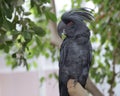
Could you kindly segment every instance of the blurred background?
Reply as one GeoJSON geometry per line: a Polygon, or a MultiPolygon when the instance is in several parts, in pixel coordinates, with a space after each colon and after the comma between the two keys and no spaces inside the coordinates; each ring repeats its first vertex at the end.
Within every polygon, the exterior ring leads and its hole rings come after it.
{"type": "Polygon", "coordinates": [[[0,0],[0,96],[59,96],[58,81],[58,68],[59,54],[59,50],[62,40],[58,37],[57,32],[57,25],[60,20],[61,15],[65,12],[74,8],[87,7],[93,9],[95,20],[92,22],[88,23],[88,27],[90,28],[91,32],[91,39],[93,50],[93,60],[90,71],[89,75],[90,79],[88,85],[93,87],[87,87],[88,92],[88,96],[96,96],[93,94],[98,94],[98,96],[103,96],[99,94],[103,94],[105,96],[120,96],[120,91],[119,93],[120,85],[120,10],[120,1],[118,0],[59,0],[0,0]]]}

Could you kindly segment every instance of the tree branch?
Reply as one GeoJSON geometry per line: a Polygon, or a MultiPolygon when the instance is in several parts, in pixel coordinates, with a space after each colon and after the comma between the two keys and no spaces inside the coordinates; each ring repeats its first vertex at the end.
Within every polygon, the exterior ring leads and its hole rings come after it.
{"type": "Polygon", "coordinates": [[[87,82],[85,88],[94,96],[104,96],[100,91],[91,80],[88,76],[87,82]]]}
{"type": "MultiPolygon", "coordinates": [[[[57,26],[56,22],[54,22],[50,20],[49,23],[49,28],[51,32],[51,44],[56,46],[60,48],[61,42],[62,44],[62,39],[58,36],[57,31],[57,26]]],[[[51,10],[55,15],[56,13],[56,9],[54,0],[51,0],[51,1],[52,10],[51,10]]]]}
{"type": "Polygon", "coordinates": [[[110,81],[110,87],[108,91],[109,92],[109,96],[114,96],[114,91],[113,91],[115,80],[116,75],[117,75],[115,71],[116,58],[116,51],[117,53],[116,48],[113,53],[113,57],[112,68],[113,72],[112,73],[112,77],[110,81]]]}

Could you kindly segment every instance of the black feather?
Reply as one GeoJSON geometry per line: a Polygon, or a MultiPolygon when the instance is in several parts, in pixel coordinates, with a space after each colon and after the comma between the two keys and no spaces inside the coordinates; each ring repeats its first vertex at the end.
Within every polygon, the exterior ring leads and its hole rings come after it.
{"type": "Polygon", "coordinates": [[[71,19],[74,23],[75,20],[82,21],[89,21],[94,20],[94,18],[92,14],[93,10],[88,8],[82,8],[78,9],[74,9],[63,14],[61,19],[63,19],[61,20],[65,23],[68,23],[71,19]]]}
{"type": "Polygon", "coordinates": [[[68,93],[67,87],[67,83],[69,79],[75,79],[75,81],[77,81],[84,87],[85,87],[86,81],[88,77],[89,71],[90,66],[92,58],[92,49],[90,41],[90,33],[89,29],[86,25],[84,21],[89,21],[93,20],[92,11],[89,10],[91,9],[85,8],[79,8],[81,9],[76,9],[66,12],[62,15],[60,23],[58,25],[58,33],[60,37],[63,31],[64,30],[66,34],[66,37],[63,42],[61,46],[60,52],[59,69],[59,82],[60,96],[69,96],[68,93]]]}

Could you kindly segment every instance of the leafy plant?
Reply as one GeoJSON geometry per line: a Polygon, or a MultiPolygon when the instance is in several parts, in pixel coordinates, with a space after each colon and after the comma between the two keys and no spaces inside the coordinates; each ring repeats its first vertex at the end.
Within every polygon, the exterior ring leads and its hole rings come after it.
{"type": "MultiPolygon", "coordinates": [[[[36,57],[40,55],[41,54],[46,55],[44,56],[49,57],[48,51],[46,50],[50,49],[52,51],[54,51],[53,50],[50,45],[49,38],[46,36],[45,36],[47,32],[49,35],[49,32],[46,25],[49,19],[50,21],[50,19],[55,22],[57,21],[56,16],[50,11],[50,7],[45,6],[46,3],[50,3],[50,0],[29,0],[25,2],[22,0],[10,0],[8,3],[8,0],[0,0],[0,41],[0,49],[4,51],[7,55],[8,64],[12,65],[12,68],[14,68],[20,65],[22,65],[26,66],[27,69],[29,69],[28,60],[26,59],[30,59],[36,56],[36,57]],[[26,11],[26,6],[28,7],[30,9],[26,11]],[[31,16],[34,18],[33,20],[29,17],[31,16]],[[24,6],[23,5],[23,4],[27,4],[28,5],[24,6]],[[46,38],[41,38],[44,37],[46,38]]],[[[54,54],[55,52],[55,51],[53,52],[54,54]]]]}

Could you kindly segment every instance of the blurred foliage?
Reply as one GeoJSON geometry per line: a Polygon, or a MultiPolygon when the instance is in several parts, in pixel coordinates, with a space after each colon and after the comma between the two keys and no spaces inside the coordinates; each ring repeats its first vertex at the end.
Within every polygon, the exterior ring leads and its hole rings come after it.
{"type": "MultiPolygon", "coordinates": [[[[0,0],[0,50],[3,50],[6,54],[7,52],[6,57],[8,62],[7,63],[8,65],[12,65],[12,68],[14,68],[18,66],[19,65],[25,65],[28,70],[30,67],[28,64],[28,59],[30,59],[34,57],[38,57],[41,54],[47,57],[47,58],[51,55],[51,58],[52,56],[54,61],[55,59],[54,55],[56,51],[55,50],[50,44],[50,41],[48,35],[49,35],[49,31],[47,27],[48,20],[52,20],[52,21],[56,22],[56,16],[50,11],[51,9],[51,7],[45,5],[50,3],[50,0],[25,0],[27,1],[21,0],[0,0]],[[29,8],[27,11],[26,8],[29,8]],[[50,52],[51,54],[49,54],[50,52]],[[46,38],[43,38],[44,37],[46,38]]],[[[36,67],[35,63],[34,64],[36,67]]]]}
{"type": "Polygon", "coordinates": [[[120,32],[120,10],[119,12],[120,6],[120,2],[117,0],[93,0],[93,1],[98,7],[98,13],[95,14],[95,25],[94,23],[92,27],[93,33],[93,38],[99,41],[93,41],[96,42],[100,42],[99,46],[98,47],[94,49],[94,56],[95,64],[98,66],[94,66],[91,71],[91,75],[94,79],[95,77],[96,82],[103,82],[106,77],[107,81],[107,82],[110,86],[109,90],[109,95],[112,96],[114,94],[113,89],[116,85],[116,79],[120,73],[120,69],[119,71],[117,71],[120,66],[120,32]],[[100,37],[99,39],[97,38],[100,37]]]}
{"type": "MultiPolygon", "coordinates": [[[[94,14],[95,18],[95,21],[93,22],[91,22],[90,27],[92,31],[92,35],[91,39],[93,46],[93,53],[94,57],[93,58],[93,62],[91,66],[90,75],[97,83],[101,83],[106,82],[110,85],[110,88],[108,90],[110,96],[113,96],[114,92],[113,93],[113,88],[115,87],[118,82],[116,80],[120,75],[120,69],[119,71],[120,65],[120,10],[120,4],[119,0],[86,0],[86,2],[92,2],[95,4],[95,8],[99,11],[94,14]]],[[[81,0],[71,0],[72,2],[72,8],[79,8],[80,4],[78,3],[83,1],[81,0]]]]}
{"type": "MultiPolygon", "coordinates": [[[[7,65],[12,65],[12,69],[19,65],[23,64],[24,65],[29,69],[30,67],[27,60],[37,57],[41,54],[47,57],[52,57],[53,61],[57,58],[56,53],[57,52],[50,43],[50,35],[49,31],[47,27],[48,21],[49,19],[55,22],[57,21],[56,16],[52,13],[50,12],[51,8],[50,6],[45,5],[50,3],[50,0],[26,0],[28,10],[23,6],[25,2],[24,0],[0,0],[0,50],[2,50],[6,53],[7,53],[6,57],[8,61],[7,65]]],[[[91,41],[93,45],[93,55],[94,55],[92,64],[91,66],[90,75],[97,83],[101,83],[106,82],[110,85],[109,92],[109,94],[114,94],[113,89],[116,85],[119,82],[116,82],[116,78],[120,77],[120,71],[116,71],[119,69],[120,65],[120,12],[120,4],[119,0],[86,0],[86,2],[92,2],[95,4],[95,8],[99,10],[94,14],[95,16],[95,21],[91,23],[89,27],[90,27],[93,32],[92,33],[91,41]]],[[[71,0],[71,8],[79,8],[82,2],[82,0],[71,0]]],[[[37,65],[34,61],[33,64],[36,68],[38,66],[37,65]]],[[[44,81],[44,77],[39,81],[44,81]]],[[[65,11],[64,7],[61,12],[65,11]]],[[[57,77],[56,73],[54,76],[57,78],[57,77]]],[[[54,75],[49,75],[51,77],[54,75]]]]}

